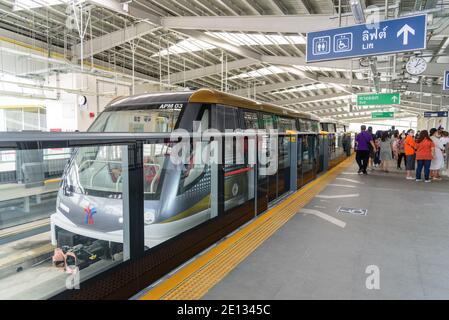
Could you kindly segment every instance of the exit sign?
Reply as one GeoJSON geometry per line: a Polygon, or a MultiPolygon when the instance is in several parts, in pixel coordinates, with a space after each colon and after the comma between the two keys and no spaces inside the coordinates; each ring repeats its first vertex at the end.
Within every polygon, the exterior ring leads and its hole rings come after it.
{"type": "Polygon", "coordinates": [[[373,119],[386,118],[394,118],[394,112],[372,112],[372,114],[371,114],[373,119]]]}
{"type": "Polygon", "coordinates": [[[357,95],[357,105],[360,106],[381,105],[387,105],[400,104],[400,94],[398,93],[381,93],[377,94],[361,94],[357,95]]]}

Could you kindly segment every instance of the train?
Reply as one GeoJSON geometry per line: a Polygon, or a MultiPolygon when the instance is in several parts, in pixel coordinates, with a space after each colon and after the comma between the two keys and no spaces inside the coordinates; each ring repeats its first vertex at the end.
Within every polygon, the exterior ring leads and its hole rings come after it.
{"type": "MultiPolygon", "coordinates": [[[[341,126],[334,121],[323,122],[315,115],[295,111],[272,104],[256,101],[209,88],[176,92],[150,93],[118,98],[109,103],[89,128],[88,132],[169,133],[176,129],[184,129],[191,133],[203,131],[211,128],[219,131],[245,129],[267,130],[274,129],[281,133],[300,132],[302,139],[298,152],[298,187],[314,180],[319,170],[319,134],[325,128],[333,138],[339,140],[341,126]]],[[[57,196],[56,211],[50,218],[52,244],[60,248],[76,248],[80,254],[79,260],[87,266],[101,259],[119,259],[123,256],[122,169],[122,150],[120,146],[81,147],[75,150],[65,169],[57,196]]],[[[214,219],[211,208],[211,166],[207,164],[175,164],[167,160],[171,145],[164,143],[144,144],[144,242],[147,249],[157,246],[207,221],[214,219]]],[[[246,205],[250,211],[255,209],[249,204],[257,196],[257,214],[264,212],[270,205],[288,193],[290,175],[286,161],[288,152],[285,148],[289,140],[285,137],[279,137],[279,167],[276,174],[264,177],[255,176],[248,164],[224,164],[224,208],[226,212],[236,211],[237,217],[246,205]]],[[[338,150],[341,145],[333,140],[334,149],[338,150]]]]}
{"type": "MultiPolygon", "coordinates": [[[[350,132],[349,124],[342,121],[330,118],[320,118],[320,134],[326,136],[328,141],[327,144],[328,150],[327,154],[328,158],[328,167],[332,168],[343,160],[350,152],[353,147],[352,141],[354,140],[354,133],[350,132]]],[[[323,164],[324,151],[320,149],[319,164],[319,172],[322,170],[323,164]]]]}

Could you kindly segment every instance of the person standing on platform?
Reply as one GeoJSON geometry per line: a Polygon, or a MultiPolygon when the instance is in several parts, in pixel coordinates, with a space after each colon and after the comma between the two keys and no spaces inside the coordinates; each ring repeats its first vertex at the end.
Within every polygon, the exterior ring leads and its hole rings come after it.
{"type": "Polygon", "coordinates": [[[430,138],[427,130],[422,130],[416,142],[416,156],[417,164],[416,177],[416,181],[422,181],[421,177],[422,175],[422,170],[424,167],[425,182],[431,182],[430,177],[430,168],[432,160],[435,154],[435,146],[433,142],[430,138]]]}
{"type": "Polygon", "coordinates": [[[406,179],[410,180],[414,179],[412,175],[415,170],[415,164],[416,160],[415,149],[416,144],[414,136],[415,135],[414,130],[410,129],[407,131],[407,135],[404,142],[404,150],[406,158],[406,179]]]}
{"type": "Polygon", "coordinates": [[[357,135],[355,139],[356,147],[356,160],[359,167],[358,173],[367,175],[367,168],[369,156],[370,148],[370,144],[375,151],[376,147],[373,141],[372,134],[366,131],[366,126],[362,124],[361,128],[361,132],[357,135]]]}
{"type": "MultiPolygon", "coordinates": [[[[369,160],[368,167],[372,170],[374,170],[374,165],[375,167],[374,161],[376,154],[376,150],[374,149],[373,148],[371,144],[369,144],[369,160]]],[[[369,125],[367,132],[372,135],[373,141],[375,141],[375,136],[373,132],[373,128],[370,126],[369,125]]]]}
{"type": "Polygon", "coordinates": [[[443,169],[446,168],[448,168],[448,163],[447,165],[449,154],[448,155],[449,139],[449,132],[447,131],[443,131],[442,134],[441,139],[440,137],[441,144],[443,147],[443,151],[445,162],[443,165],[443,169]]]}
{"type": "Polygon", "coordinates": [[[443,169],[444,163],[444,155],[443,153],[445,148],[440,139],[440,135],[439,133],[440,131],[435,128],[431,128],[430,133],[431,139],[435,146],[435,155],[431,163],[430,169],[431,171],[431,176],[432,180],[442,180],[440,176],[440,170],[443,169]]]}
{"type": "Polygon", "coordinates": [[[388,170],[388,166],[392,159],[392,153],[393,155],[392,146],[392,142],[389,136],[389,132],[388,131],[384,131],[381,138],[380,145],[380,151],[381,169],[385,172],[389,172],[388,170]]]}
{"type": "Polygon", "coordinates": [[[395,157],[397,160],[397,169],[401,170],[402,169],[401,164],[402,163],[402,159],[404,159],[404,165],[406,168],[406,159],[404,146],[405,144],[405,140],[406,136],[405,133],[401,133],[396,143],[395,153],[395,157]]]}
{"type": "Polygon", "coordinates": [[[449,133],[447,131],[443,131],[440,139],[442,144],[444,147],[445,150],[446,148],[446,147],[449,142],[449,133]]]}

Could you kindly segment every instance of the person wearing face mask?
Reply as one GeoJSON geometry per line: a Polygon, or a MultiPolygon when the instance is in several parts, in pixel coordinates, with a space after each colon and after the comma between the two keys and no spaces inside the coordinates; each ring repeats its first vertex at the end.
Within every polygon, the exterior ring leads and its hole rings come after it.
{"type": "Polygon", "coordinates": [[[414,130],[410,129],[407,131],[407,135],[404,142],[404,150],[406,158],[406,179],[410,180],[414,179],[413,175],[415,168],[415,147],[416,145],[414,136],[415,134],[414,130]]]}
{"type": "Polygon", "coordinates": [[[440,174],[440,170],[443,168],[444,164],[444,154],[443,156],[444,146],[440,138],[439,131],[435,128],[431,128],[430,133],[431,139],[435,146],[435,155],[433,159],[432,160],[430,168],[432,181],[433,180],[441,180],[440,174]]]}
{"type": "Polygon", "coordinates": [[[404,161],[404,167],[406,167],[406,163],[405,146],[404,147],[405,143],[406,134],[404,133],[402,133],[399,137],[396,142],[396,146],[395,150],[397,162],[397,168],[401,170],[402,169],[401,165],[403,159],[404,161]]]}

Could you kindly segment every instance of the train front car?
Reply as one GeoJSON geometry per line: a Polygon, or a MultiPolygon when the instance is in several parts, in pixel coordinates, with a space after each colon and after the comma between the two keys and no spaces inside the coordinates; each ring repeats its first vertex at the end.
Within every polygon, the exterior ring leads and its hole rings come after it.
{"type": "MultiPolygon", "coordinates": [[[[97,257],[109,259],[122,255],[123,243],[122,158],[126,151],[123,146],[79,147],[74,153],[65,171],[58,195],[56,213],[51,216],[52,244],[61,248],[81,248],[83,252],[89,252],[88,258],[97,257]]],[[[200,208],[209,192],[191,188],[190,196],[178,202],[181,189],[194,182],[210,183],[210,175],[206,166],[175,165],[169,159],[171,144],[167,143],[144,144],[144,203],[145,243],[146,247],[152,247],[208,219],[208,205],[200,208]]],[[[168,133],[179,127],[192,133],[192,122],[197,120],[201,109],[201,104],[189,104],[188,100],[192,92],[153,94],[133,96],[114,101],[103,111],[89,129],[88,132],[168,133]]]]}

